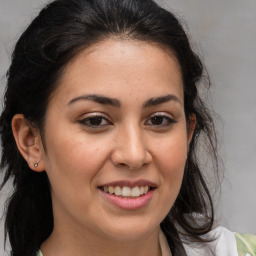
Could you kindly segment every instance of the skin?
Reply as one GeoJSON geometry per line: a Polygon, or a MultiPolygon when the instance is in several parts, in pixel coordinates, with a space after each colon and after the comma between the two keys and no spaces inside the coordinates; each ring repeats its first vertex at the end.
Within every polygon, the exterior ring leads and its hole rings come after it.
{"type": "Polygon", "coordinates": [[[160,224],[171,208],[180,190],[188,149],[195,125],[195,119],[191,117],[188,126],[185,117],[183,87],[179,64],[173,54],[157,45],[136,41],[108,39],[84,50],[70,62],[51,97],[46,115],[44,134],[45,151],[39,132],[35,129],[30,127],[22,115],[16,115],[13,120],[13,132],[19,149],[31,168],[37,172],[46,170],[51,186],[54,216],[54,229],[52,234],[43,244],[41,248],[45,256],[57,255],[135,255],[161,255],[158,240],[160,224]],[[146,179],[157,185],[152,198],[146,206],[133,210],[122,209],[106,201],[97,187],[110,182],[120,180],[133,180],[146,179]],[[101,103],[82,98],[90,94],[118,99],[119,107],[101,103]],[[151,99],[172,94],[171,99],[166,102],[145,107],[145,103],[151,99]],[[101,121],[92,127],[91,122],[94,115],[102,117],[101,121]],[[153,122],[156,115],[161,116],[157,118],[157,124],[153,122]],[[33,166],[39,161],[38,167],[33,166]]]}

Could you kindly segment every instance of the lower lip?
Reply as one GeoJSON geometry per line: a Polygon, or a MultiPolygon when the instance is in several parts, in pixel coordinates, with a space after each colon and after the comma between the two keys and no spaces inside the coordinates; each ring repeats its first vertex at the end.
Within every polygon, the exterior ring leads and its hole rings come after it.
{"type": "Polygon", "coordinates": [[[146,194],[139,197],[133,198],[122,198],[112,194],[107,193],[99,189],[99,190],[104,197],[105,198],[111,203],[120,208],[127,210],[133,210],[141,208],[147,205],[152,198],[153,196],[154,190],[151,190],[146,194]]]}

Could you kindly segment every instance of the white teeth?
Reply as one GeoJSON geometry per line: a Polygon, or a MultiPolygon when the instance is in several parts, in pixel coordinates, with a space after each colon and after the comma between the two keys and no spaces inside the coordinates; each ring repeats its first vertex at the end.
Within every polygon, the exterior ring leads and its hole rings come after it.
{"type": "Polygon", "coordinates": [[[118,186],[104,186],[103,188],[104,192],[111,194],[115,194],[116,196],[129,197],[138,197],[142,195],[147,194],[150,188],[149,186],[137,186],[132,188],[127,186],[122,187],[118,186]]]}
{"type": "Polygon", "coordinates": [[[143,186],[141,187],[140,188],[140,194],[144,194],[144,186],[143,186]]]}
{"type": "Polygon", "coordinates": [[[108,189],[108,190],[110,194],[114,194],[115,190],[113,186],[109,186],[108,189]]]}
{"type": "Polygon", "coordinates": [[[114,191],[115,195],[119,196],[122,195],[122,191],[120,187],[118,186],[115,187],[115,193],[114,191]]]}
{"type": "Polygon", "coordinates": [[[130,187],[126,187],[126,186],[122,188],[122,196],[127,197],[131,196],[131,191],[130,187]]]}
{"type": "Polygon", "coordinates": [[[132,188],[131,192],[131,196],[133,197],[137,197],[140,196],[140,190],[138,186],[137,186],[133,188],[132,188]]]}

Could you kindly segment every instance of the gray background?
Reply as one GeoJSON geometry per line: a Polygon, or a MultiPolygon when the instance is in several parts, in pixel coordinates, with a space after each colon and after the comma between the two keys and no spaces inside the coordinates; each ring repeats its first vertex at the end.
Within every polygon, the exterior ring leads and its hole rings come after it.
{"type": "MultiPolygon", "coordinates": [[[[218,125],[218,131],[221,137],[220,152],[225,168],[225,178],[222,184],[221,196],[216,198],[218,205],[218,217],[219,223],[234,231],[252,233],[256,234],[256,201],[255,197],[256,191],[256,138],[255,134],[256,120],[256,78],[256,0],[169,0],[159,1],[162,5],[172,10],[187,22],[193,44],[197,50],[203,57],[213,83],[211,91],[213,108],[223,119],[218,125]]],[[[10,63],[10,57],[13,45],[27,25],[46,2],[42,0],[0,0],[0,90],[1,96],[5,82],[4,74],[10,63]]],[[[0,207],[2,213],[3,205],[12,185],[8,185],[0,195],[0,207]]],[[[0,255],[4,255],[3,248],[3,218],[0,222],[0,255]]]]}

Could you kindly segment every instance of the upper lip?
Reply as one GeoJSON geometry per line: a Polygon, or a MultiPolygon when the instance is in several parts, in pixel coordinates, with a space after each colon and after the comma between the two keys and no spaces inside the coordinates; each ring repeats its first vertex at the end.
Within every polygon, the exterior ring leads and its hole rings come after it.
{"type": "Polygon", "coordinates": [[[125,187],[123,186],[131,187],[142,186],[157,187],[157,186],[154,182],[144,179],[140,179],[138,180],[133,181],[129,180],[119,180],[106,183],[99,186],[99,187],[110,186],[116,186],[125,187]]]}

